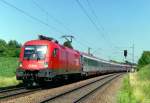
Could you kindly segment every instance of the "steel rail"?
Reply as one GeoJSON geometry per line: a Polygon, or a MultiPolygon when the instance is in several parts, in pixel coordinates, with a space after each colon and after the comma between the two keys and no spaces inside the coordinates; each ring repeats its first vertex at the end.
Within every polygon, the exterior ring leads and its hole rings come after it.
{"type": "Polygon", "coordinates": [[[15,88],[3,89],[5,90],[0,90],[0,94],[1,93],[12,91],[23,89],[25,89],[25,87],[13,87],[15,88]]]}
{"type": "MultiPolygon", "coordinates": [[[[19,93],[19,90],[14,91],[14,93],[9,93],[9,91],[6,95],[5,93],[4,96],[0,96],[0,100],[1,100],[13,97],[17,96],[28,93],[33,92],[40,90],[41,90],[41,88],[38,88],[30,90],[25,89],[24,88],[22,92],[20,88],[21,93],[20,91],[19,93]]],[[[11,90],[10,92],[12,92],[11,90]]]]}

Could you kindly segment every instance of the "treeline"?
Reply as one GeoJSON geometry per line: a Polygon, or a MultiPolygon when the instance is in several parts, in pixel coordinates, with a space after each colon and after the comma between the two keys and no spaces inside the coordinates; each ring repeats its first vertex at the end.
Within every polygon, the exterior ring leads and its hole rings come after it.
{"type": "Polygon", "coordinates": [[[144,51],[141,56],[138,62],[138,67],[140,67],[140,68],[148,64],[150,64],[150,51],[144,51]]]}
{"type": "Polygon", "coordinates": [[[4,40],[0,39],[0,56],[3,57],[19,57],[20,50],[21,44],[19,43],[15,40],[11,40],[7,42],[4,40]]]}

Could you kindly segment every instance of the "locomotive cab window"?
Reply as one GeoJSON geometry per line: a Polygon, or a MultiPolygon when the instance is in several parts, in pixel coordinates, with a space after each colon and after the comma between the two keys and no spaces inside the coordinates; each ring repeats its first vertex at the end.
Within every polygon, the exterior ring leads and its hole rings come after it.
{"type": "Polygon", "coordinates": [[[52,56],[55,57],[58,55],[58,48],[55,48],[53,51],[52,56]]]}
{"type": "Polygon", "coordinates": [[[28,45],[30,46],[25,46],[24,53],[24,59],[33,60],[37,59],[38,60],[45,59],[45,57],[47,50],[47,46],[43,45],[28,45]]]}

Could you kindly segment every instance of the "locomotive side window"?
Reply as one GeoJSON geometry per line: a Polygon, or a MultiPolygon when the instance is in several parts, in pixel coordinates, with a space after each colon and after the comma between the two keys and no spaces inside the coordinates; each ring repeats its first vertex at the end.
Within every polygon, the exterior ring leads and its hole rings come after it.
{"type": "Polygon", "coordinates": [[[54,48],[52,55],[54,57],[56,57],[58,53],[58,48],[54,48]]]}

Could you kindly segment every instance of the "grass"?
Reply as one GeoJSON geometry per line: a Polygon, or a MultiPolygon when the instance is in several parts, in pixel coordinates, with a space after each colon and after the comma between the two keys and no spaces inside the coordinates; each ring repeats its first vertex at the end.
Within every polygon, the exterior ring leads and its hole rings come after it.
{"type": "Polygon", "coordinates": [[[146,66],[142,68],[141,69],[139,73],[138,71],[138,78],[143,81],[144,80],[150,80],[150,65],[148,65],[146,66]]]}
{"type": "Polygon", "coordinates": [[[9,57],[0,57],[0,87],[4,87],[18,84],[19,82],[16,80],[15,75],[16,69],[18,65],[18,59],[17,58],[9,57]]]}
{"type": "Polygon", "coordinates": [[[125,78],[124,78],[122,87],[118,94],[118,103],[137,103],[134,97],[133,92],[133,88],[130,83],[129,76],[128,74],[125,78]]]}
{"type": "Polygon", "coordinates": [[[137,73],[137,78],[139,81],[137,84],[138,88],[140,89],[142,94],[143,100],[143,101],[147,100],[145,101],[149,101],[149,103],[150,103],[150,64],[146,66],[142,68],[141,68],[140,72],[137,73]]]}
{"type": "Polygon", "coordinates": [[[11,77],[15,76],[16,69],[18,65],[18,59],[17,58],[9,57],[0,57],[0,76],[3,77],[11,77]]]}
{"type": "Polygon", "coordinates": [[[15,76],[13,77],[0,77],[0,87],[4,87],[13,86],[19,84],[19,81],[17,81],[15,76]]]}
{"type": "Polygon", "coordinates": [[[118,94],[118,103],[150,103],[150,65],[148,65],[146,66],[142,68],[141,68],[139,72],[131,73],[127,76],[124,79],[122,87],[118,94]]]}

